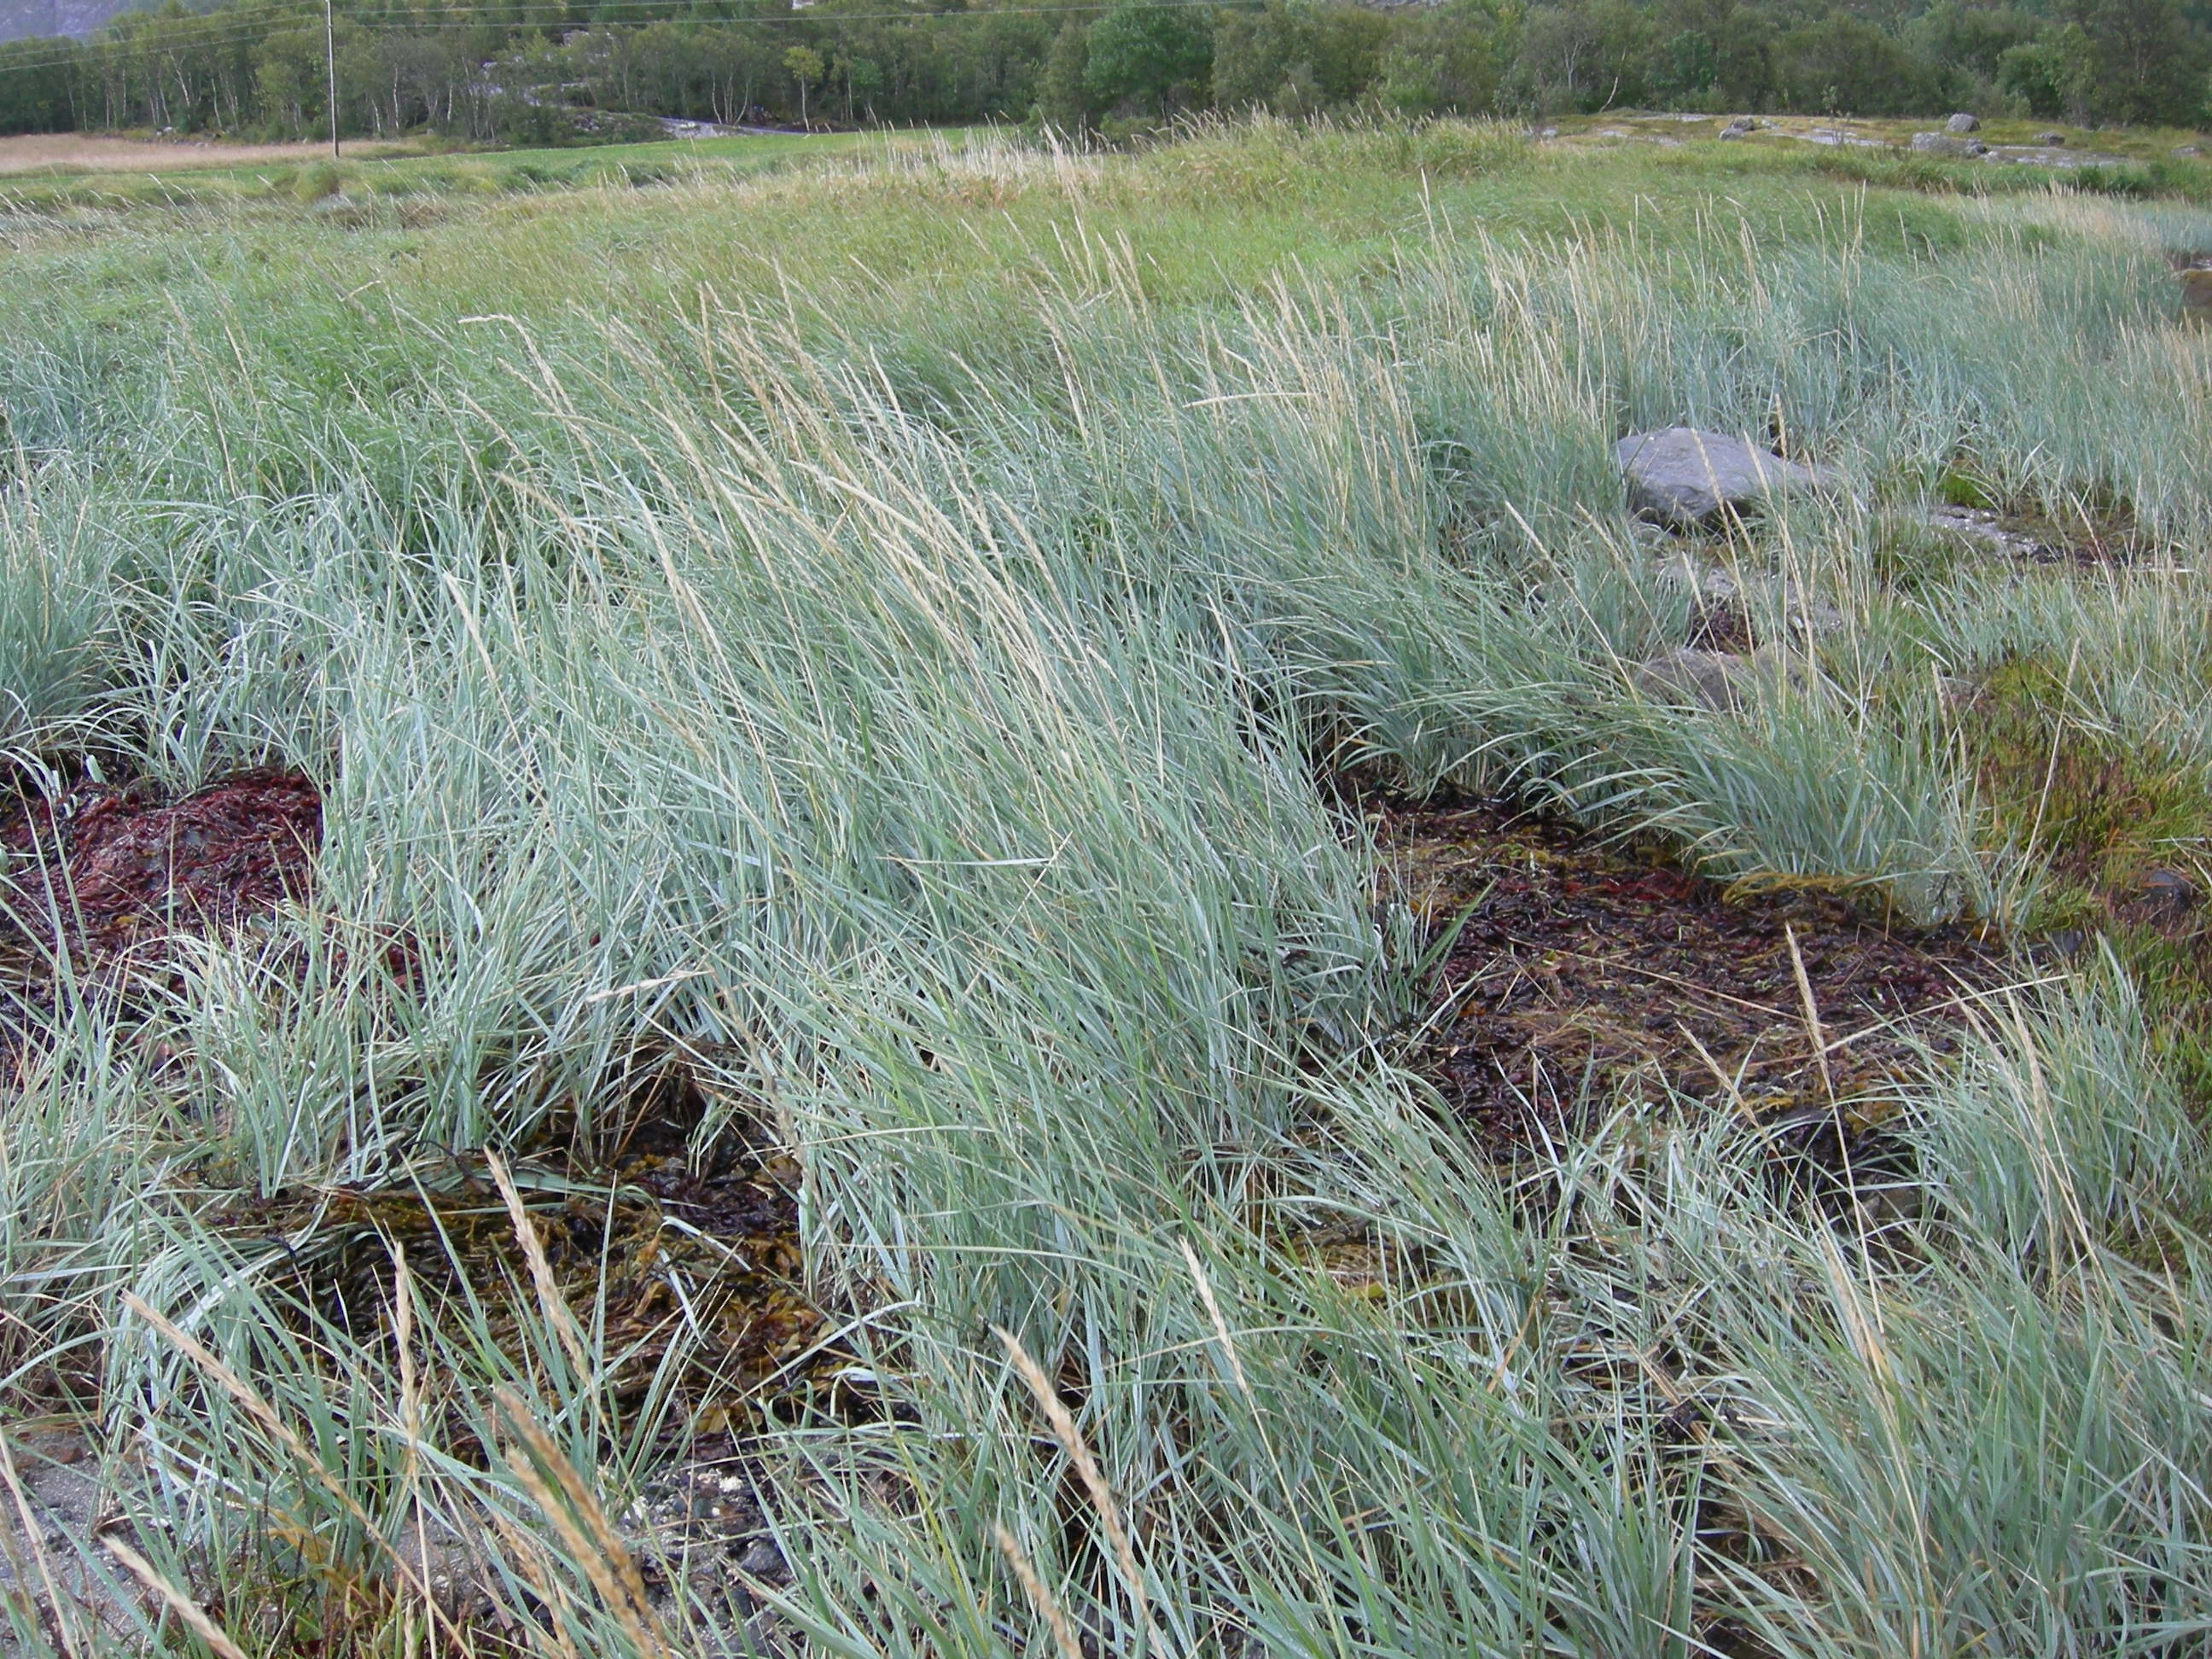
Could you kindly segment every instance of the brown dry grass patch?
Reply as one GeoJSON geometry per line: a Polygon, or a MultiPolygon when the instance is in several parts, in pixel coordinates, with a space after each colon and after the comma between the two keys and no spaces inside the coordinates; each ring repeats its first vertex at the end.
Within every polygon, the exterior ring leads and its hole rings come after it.
{"type": "MultiPolygon", "coordinates": [[[[328,158],[328,145],[323,143],[240,143],[215,141],[187,141],[77,134],[31,134],[0,138],[0,175],[100,172],[157,173],[274,164],[299,164],[328,158]]],[[[349,160],[380,159],[411,153],[410,146],[390,143],[347,145],[344,154],[349,160]]]]}

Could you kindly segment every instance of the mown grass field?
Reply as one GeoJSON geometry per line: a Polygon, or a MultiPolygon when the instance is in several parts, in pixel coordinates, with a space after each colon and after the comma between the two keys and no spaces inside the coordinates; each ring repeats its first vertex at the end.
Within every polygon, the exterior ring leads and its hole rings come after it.
{"type": "Polygon", "coordinates": [[[18,180],[0,204],[0,744],[10,760],[0,1018],[0,1566],[16,1651],[292,1654],[2189,1655],[2212,1640],[2212,1274],[2205,911],[2212,881],[2212,332],[2185,319],[2174,263],[2212,246],[2199,161],[2093,179],[1780,145],[1564,146],[1482,125],[1340,130],[1261,124],[1097,156],[982,135],[690,153],[398,158],[296,175],[18,180]],[[1743,434],[1822,468],[1820,487],[1687,538],[1628,520],[1613,442],[1670,423],[1743,434]],[[1656,671],[1686,647],[1723,662],[1725,697],[1656,671]]]}

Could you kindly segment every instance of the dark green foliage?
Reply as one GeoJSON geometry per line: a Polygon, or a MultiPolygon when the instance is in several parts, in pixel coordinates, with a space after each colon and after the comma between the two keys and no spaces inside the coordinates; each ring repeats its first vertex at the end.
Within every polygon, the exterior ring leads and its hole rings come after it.
{"type": "MultiPolygon", "coordinates": [[[[963,10],[930,0],[671,0],[657,19],[647,0],[605,13],[459,0],[432,10],[379,0],[339,0],[337,126],[349,137],[428,131],[477,142],[547,145],[649,133],[653,118],[844,126],[1036,120],[1073,133],[1113,118],[1140,125],[1205,107],[1297,116],[1381,110],[1415,118],[1648,107],[1874,116],[1941,115],[1955,109],[2077,124],[2212,122],[2212,0],[1460,0],[1390,8],[1346,0],[1231,0],[1037,7],[988,0],[963,10]]],[[[91,40],[0,43],[0,133],[130,128],[293,139],[319,137],[330,125],[322,13],[310,0],[234,0],[199,14],[170,0],[159,9],[122,15],[91,40]]]]}
{"type": "Polygon", "coordinates": [[[78,125],[76,96],[82,51],[74,42],[33,40],[0,44],[0,134],[69,131],[78,125]]]}
{"type": "Polygon", "coordinates": [[[1644,100],[1644,70],[1651,48],[1650,14],[1626,0],[1567,0],[1569,3],[1531,9],[1524,24],[1516,75],[1527,100],[1536,107],[1591,110],[1638,105],[1644,100]]]}
{"type": "Polygon", "coordinates": [[[2203,39],[2186,24],[2177,0],[2075,0],[2075,15],[2093,52],[2098,112],[2101,119],[2130,122],[2183,123],[2197,116],[2205,61],[2203,39]]]}
{"type": "Polygon", "coordinates": [[[1504,68],[1516,47],[1519,15],[1484,0],[1449,0],[1443,5],[1419,10],[1399,21],[1382,62],[1382,98],[1389,106],[1407,113],[1484,113],[1497,108],[1504,68]]]}
{"type": "Polygon", "coordinates": [[[1717,79],[1717,50],[1712,39],[1702,30],[1686,30],[1664,41],[1654,54],[1649,83],[1660,101],[1670,104],[1694,105],[1707,98],[1717,79]]]}
{"type": "Polygon", "coordinates": [[[1366,94],[1377,81],[1392,28],[1389,19],[1378,12],[1340,5],[1316,5],[1307,0],[1269,0],[1261,11],[1223,11],[1216,27],[1212,79],[1216,103],[1228,111],[1264,106],[1281,114],[1301,114],[1349,105],[1366,94]]]}
{"type": "Polygon", "coordinates": [[[2088,119],[2090,102],[2098,89],[2094,51],[2085,32],[2076,23],[2040,30],[2033,40],[2014,46],[2000,56],[1996,81],[2002,91],[2024,103],[2031,113],[2046,118],[2062,117],[2081,123],[2088,119]]]}
{"type": "Polygon", "coordinates": [[[1079,19],[1070,18],[1055,36],[1040,81],[1038,108],[1045,124],[1064,133],[1079,133],[1091,125],[1097,107],[1085,83],[1088,53],[1086,26],[1079,19]]]}
{"type": "Polygon", "coordinates": [[[1942,0],[1904,27],[1901,39],[1920,64],[1924,79],[1940,103],[1966,108],[1991,107],[2005,55],[2033,40],[2041,24],[2038,17],[2027,10],[2005,5],[1960,4],[1958,0],[1942,0]]]}
{"type": "Polygon", "coordinates": [[[1121,106],[1133,113],[1160,114],[1199,106],[1206,101],[1214,49],[1209,21],[1201,8],[1172,9],[1139,3],[1122,4],[1097,20],[1088,31],[1084,83],[1087,91],[1106,106],[1121,106]]]}
{"type": "Polygon", "coordinates": [[[1780,100],[1784,106],[1822,113],[1871,116],[1903,114],[1930,107],[1930,91],[1923,83],[1918,64],[1899,42],[1865,20],[1840,12],[1784,34],[1778,46],[1780,100]]]}

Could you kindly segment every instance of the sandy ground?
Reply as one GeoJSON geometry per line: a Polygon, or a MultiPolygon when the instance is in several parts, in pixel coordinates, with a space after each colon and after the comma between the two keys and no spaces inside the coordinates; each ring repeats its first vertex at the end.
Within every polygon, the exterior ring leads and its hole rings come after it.
{"type": "Polygon", "coordinates": [[[15,1601],[14,1618],[0,1612],[0,1659],[11,1659],[52,1650],[36,1640],[27,1647],[19,1638],[25,1626],[43,1626],[48,1636],[62,1635],[64,1651],[101,1631],[111,1641],[128,1638],[136,1626],[128,1605],[115,1586],[119,1572],[105,1561],[94,1540],[106,1516],[94,1459],[86,1443],[71,1431],[11,1431],[7,1470],[13,1481],[0,1480],[0,1596],[15,1601]],[[98,1571],[88,1566],[88,1558],[103,1560],[98,1571]]]}
{"type": "MultiPolygon", "coordinates": [[[[106,172],[153,173],[307,161],[328,156],[326,143],[261,144],[179,142],[69,134],[20,136],[0,138],[0,173],[106,172]]],[[[347,143],[343,153],[349,159],[366,159],[408,153],[403,145],[347,143]]]]}

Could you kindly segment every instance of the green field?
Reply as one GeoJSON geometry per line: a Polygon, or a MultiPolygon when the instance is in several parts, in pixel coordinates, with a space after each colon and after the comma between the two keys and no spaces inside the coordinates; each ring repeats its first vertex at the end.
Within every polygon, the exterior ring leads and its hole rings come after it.
{"type": "Polygon", "coordinates": [[[771,140],[4,181],[0,252],[0,1605],[21,1654],[1039,1655],[2173,1656],[2212,1645],[2212,347],[2174,268],[2212,250],[2212,164],[2151,154],[2075,174],[1785,143],[1593,141],[1594,120],[1545,143],[1500,125],[1199,125],[1133,153],[1073,153],[996,134],[771,140]],[[1683,536],[1629,519],[1613,441],[1677,423],[1741,434],[1820,469],[1815,486],[1683,536]]]}

